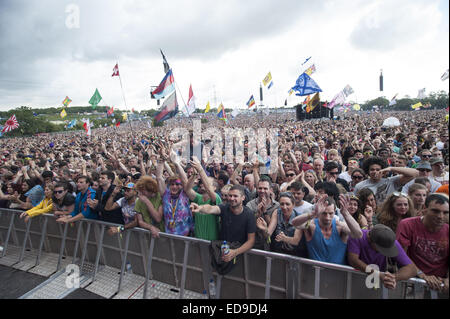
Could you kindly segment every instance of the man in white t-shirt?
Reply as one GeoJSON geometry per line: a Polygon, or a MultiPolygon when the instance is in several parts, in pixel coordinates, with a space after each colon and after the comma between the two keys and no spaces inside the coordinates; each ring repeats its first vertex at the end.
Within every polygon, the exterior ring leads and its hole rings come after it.
{"type": "Polygon", "coordinates": [[[352,157],[348,159],[348,163],[347,170],[341,173],[338,177],[345,180],[346,181],[350,184],[352,181],[351,175],[353,171],[355,168],[359,168],[359,163],[358,159],[352,157]]]}
{"type": "Polygon", "coordinates": [[[419,175],[419,172],[415,169],[404,167],[387,167],[386,161],[379,157],[372,156],[366,159],[363,163],[362,168],[369,177],[370,178],[355,185],[354,193],[357,194],[361,189],[366,188],[371,189],[375,196],[378,205],[381,205],[387,197],[389,195],[419,175]],[[385,178],[382,177],[385,172],[392,172],[397,174],[396,176],[385,178]]]}
{"type": "Polygon", "coordinates": [[[448,184],[449,184],[449,172],[446,172],[444,162],[442,158],[431,158],[430,162],[432,169],[432,176],[435,180],[443,185],[448,184]]]}
{"type": "Polygon", "coordinates": [[[311,210],[312,210],[313,205],[311,203],[304,201],[304,197],[308,195],[309,194],[309,190],[300,182],[294,182],[289,186],[288,190],[293,194],[294,198],[294,209],[297,213],[299,215],[306,213],[307,213],[311,210]]]}

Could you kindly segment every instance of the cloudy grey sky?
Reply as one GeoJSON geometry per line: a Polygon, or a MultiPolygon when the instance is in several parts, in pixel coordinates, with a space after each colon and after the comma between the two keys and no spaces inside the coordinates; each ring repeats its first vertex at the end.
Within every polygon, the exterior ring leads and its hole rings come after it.
{"type": "MultiPolygon", "coordinates": [[[[286,0],[211,1],[201,0],[184,1],[104,0],[1,0],[0,5],[0,111],[25,105],[33,107],[59,107],[67,94],[73,101],[71,105],[86,105],[97,87],[104,99],[100,104],[126,109],[118,77],[111,77],[113,67],[118,61],[128,109],[140,110],[158,107],[149,95],[150,85],[158,85],[164,75],[159,48],[163,50],[172,68],[177,85],[180,106],[187,102],[189,85],[192,84],[197,106],[203,109],[209,100],[213,107],[222,102],[226,108],[243,108],[252,93],[259,104],[259,85],[268,72],[272,73],[274,84],[270,90],[264,89],[264,103],[271,106],[284,104],[288,92],[303,69],[301,65],[309,55],[317,70],[312,77],[322,89],[321,100],[330,100],[348,84],[355,90],[348,100],[360,103],[379,96],[390,98],[395,95],[416,97],[419,89],[426,88],[426,92],[442,90],[448,91],[448,80],[441,82],[440,77],[448,68],[449,46],[449,29],[448,0],[326,0],[320,1],[286,0]],[[379,92],[378,80],[381,68],[384,76],[384,92],[379,92]]],[[[288,105],[294,105],[304,98],[292,96],[288,98],[288,105]]]]}

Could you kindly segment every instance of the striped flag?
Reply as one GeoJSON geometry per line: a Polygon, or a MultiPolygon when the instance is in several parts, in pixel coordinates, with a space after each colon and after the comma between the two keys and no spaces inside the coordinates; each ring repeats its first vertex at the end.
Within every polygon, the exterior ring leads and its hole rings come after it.
{"type": "Polygon", "coordinates": [[[249,108],[250,108],[256,104],[254,98],[254,96],[252,95],[246,104],[248,107],[249,108]]]}
{"type": "Polygon", "coordinates": [[[118,62],[113,69],[113,72],[112,77],[116,76],[120,76],[119,73],[118,62]]]}
{"type": "Polygon", "coordinates": [[[2,130],[2,133],[8,132],[19,127],[19,124],[14,114],[7,120],[2,130]]]}

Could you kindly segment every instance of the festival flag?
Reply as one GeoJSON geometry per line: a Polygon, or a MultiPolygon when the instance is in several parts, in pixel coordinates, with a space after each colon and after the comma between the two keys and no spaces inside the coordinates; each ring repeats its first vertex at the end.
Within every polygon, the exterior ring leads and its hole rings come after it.
{"type": "Polygon", "coordinates": [[[217,117],[222,120],[226,122],[227,121],[227,117],[226,114],[225,109],[222,103],[221,103],[218,108],[217,117]]]}
{"type": "Polygon", "coordinates": [[[167,73],[170,69],[170,67],[166,59],[166,58],[161,49],[160,50],[163,60],[164,72],[165,73],[167,73]]]}
{"type": "Polygon", "coordinates": [[[271,72],[269,72],[263,80],[264,87],[265,86],[267,86],[272,80],[271,72]]]}
{"type": "Polygon", "coordinates": [[[307,105],[310,101],[310,96],[308,95],[302,103],[303,104],[307,105]]]}
{"type": "Polygon", "coordinates": [[[249,108],[250,108],[256,104],[254,98],[254,96],[252,95],[246,104],[248,107],[249,108]]]}
{"type": "Polygon", "coordinates": [[[63,101],[62,103],[66,108],[72,101],[67,95],[66,97],[63,101]]]}
{"type": "Polygon", "coordinates": [[[353,93],[354,93],[354,91],[348,84],[343,90],[343,92],[346,97],[353,93]]]}
{"type": "Polygon", "coordinates": [[[174,79],[171,68],[166,74],[161,82],[157,88],[152,92],[151,93],[154,97],[155,99],[159,99],[163,98],[171,93],[175,90],[174,83],[174,79]]]}
{"type": "Polygon", "coordinates": [[[186,115],[189,116],[194,113],[196,108],[195,107],[195,97],[193,94],[192,85],[190,85],[189,92],[189,96],[186,109],[186,112],[182,112],[186,115]]]}
{"type": "Polygon", "coordinates": [[[310,76],[316,71],[315,65],[313,63],[313,65],[308,68],[303,72],[310,76]]]}
{"type": "Polygon", "coordinates": [[[340,91],[332,100],[328,105],[327,107],[331,109],[336,105],[342,104],[345,100],[346,97],[343,91],[340,91]]]}
{"type": "Polygon", "coordinates": [[[441,77],[441,80],[444,81],[449,78],[449,69],[447,69],[441,77]]]}
{"type": "Polygon", "coordinates": [[[87,119],[83,119],[84,123],[83,122],[83,127],[87,135],[87,136],[91,136],[91,124],[89,118],[87,119]]]}
{"type": "Polygon", "coordinates": [[[321,88],[317,85],[315,81],[305,73],[302,73],[298,78],[296,81],[296,84],[292,89],[299,93],[296,93],[297,96],[301,96],[308,95],[313,93],[322,92],[321,88]]]}
{"type": "Polygon", "coordinates": [[[123,113],[122,116],[122,118],[124,122],[127,121],[128,118],[127,113],[123,113]]]}
{"type": "Polygon", "coordinates": [[[204,113],[208,113],[210,110],[210,103],[208,100],[208,102],[205,109],[204,113]]]}
{"type": "Polygon", "coordinates": [[[424,87],[422,90],[421,88],[418,92],[418,96],[417,97],[418,99],[422,99],[425,98],[425,90],[426,90],[424,87]]]}
{"type": "Polygon", "coordinates": [[[117,127],[119,127],[121,123],[119,122],[118,122],[114,125],[117,127]]]}
{"type": "Polygon", "coordinates": [[[119,75],[119,71],[118,62],[113,69],[113,72],[112,77],[117,76],[121,76],[119,75]]]}
{"type": "Polygon", "coordinates": [[[107,116],[113,116],[114,112],[114,108],[112,107],[108,109],[107,112],[107,116]]]}
{"type": "Polygon", "coordinates": [[[95,109],[98,104],[102,99],[102,98],[97,88],[96,89],[94,94],[89,101],[89,104],[95,109]]]}
{"type": "Polygon", "coordinates": [[[389,104],[389,106],[392,106],[396,104],[397,103],[396,98],[398,94],[399,93],[395,94],[395,95],[391,100],[389,104]]]}
{"type": "Polygon", "coordinates": [[[319,93],[316,93],[313,97],[307,104],[307,108],[309,107],[312,112],[320,103],[320,98],[319,93]]]}
{"type": "Polygon", "coordinates": [[[77,121],[76,119],[72,120],[67,126],[67,128],[72,128],[76,125],[77,121]]]}
{"type": "Polygon", "coordinates": [[[3,133],[8,132],[19,127],[19,124],[14,114],[7,120],[4,126],[1,131],[3,133]]]}
{"type": "Polygon", "coordinates": [[[413,110],[414,109],[419,109],[422,105],[422,103],[420,102],[417,103],[411,106],[413,110]]]}
{"type": "Polygon", "coordinates": [[[361,108],[359,104],[355,104],[354,103],[353,108],[355,111],[359,111],[361,108]]]}
{"type": "Polygon", "coordinates": [[[161,122],[165,120],[169,119],[175,116],[178,112],[178,105],[176,96],[176,92],[174,92],[174,93],[165,99],[163,103],[159,112],[155,115],[154,120],[157,122],[161,122]]]}
{"type": "Polygon", "coordinates": [[[293,95],[291,94],[294,93],[294,90],[292,88],[288,91],[289,95],[289,96],[293,95]]]}
{"type": "Polygon", "coordinates": [[[60,112],[60,117],[63,118],[67,116],[67,114],[65,110],[66,109],[62,109],[61,114],[60,112]]]}
{"type": "Polygon", "coordinates": [[[267,88],[268,89],[270,89],[273,85],[273,81],[271,81],[267,88]]]}

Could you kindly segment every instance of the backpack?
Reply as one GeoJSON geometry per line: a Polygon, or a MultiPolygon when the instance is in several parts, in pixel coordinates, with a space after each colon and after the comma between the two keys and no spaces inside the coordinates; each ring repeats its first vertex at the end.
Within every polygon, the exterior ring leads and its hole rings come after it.
{"type": "MultiPolygon", "coordinates": [[[[222,259],[222,255],[221,246],[223,242],[222,240],[215,240],[211,242],[209,248],[211,259],[211,263],[212,267],[216,270],[218,274],[223,275],[227,274],[232,270],[235,264],[235,260],[228,262],[224,262],[222,259]]],[[[229,242],[230,249],[237,249],[242,245],[238,242],[229,242]]]]}

